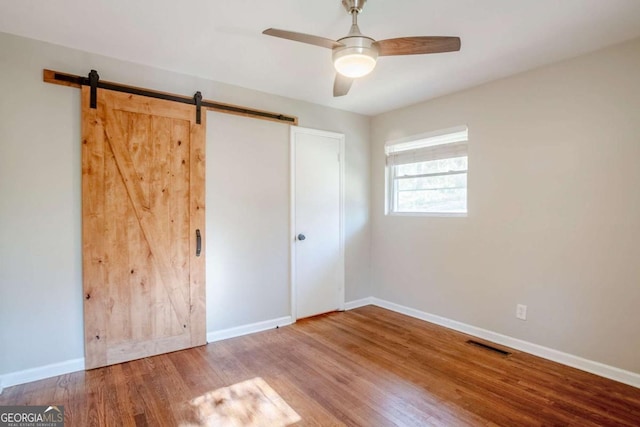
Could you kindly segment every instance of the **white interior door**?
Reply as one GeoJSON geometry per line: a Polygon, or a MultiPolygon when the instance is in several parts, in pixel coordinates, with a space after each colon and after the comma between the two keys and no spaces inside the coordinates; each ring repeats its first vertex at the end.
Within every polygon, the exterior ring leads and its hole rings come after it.
{"type": "Polygon", "coordinates": [[[292,287],[292,314],[294,318],[302,318],[342,309],[344,302],[343,189],[343,167],[344,135],[296,127],[292,127],[291,137],[292,181],[292,240],[293,244],[292,287]]]}

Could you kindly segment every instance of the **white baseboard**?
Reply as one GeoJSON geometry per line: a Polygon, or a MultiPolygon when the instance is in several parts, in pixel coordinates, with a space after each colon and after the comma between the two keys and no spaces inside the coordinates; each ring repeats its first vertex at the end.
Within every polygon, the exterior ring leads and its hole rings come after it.
{"type": "Polygon", "coordinates": [[[79,358],[66,361],[9,373],[0,375],[0,393],[3,388],[35,381],[51,377],[78,371],[85,370],[85,365],[84,358],[79,358]]]}
{"type": "Polygon", "coordinates": [[[231,328],[207,333],[207,342],[213,342],[245,335],[292,324],[294,322],[291,316],[285,316],[279,318],[231,328]]]}
{"type": "Polygon", "coordinates": [[[344,303],[344,309],[346,310],[350,310],[361,307],[369,305],[373,305],[373,297],[368,297],[364,298],[344,303]]]}
{"type": "Polygon", "coordinates": [[[618,368],[546,347],[477,327],[436,315],[377,298],[371,297],[371,304],[396,312],[442,326],[480,338],[543,358],[588,372],[629,385],[640,388],[640,374],[618,368]]]}

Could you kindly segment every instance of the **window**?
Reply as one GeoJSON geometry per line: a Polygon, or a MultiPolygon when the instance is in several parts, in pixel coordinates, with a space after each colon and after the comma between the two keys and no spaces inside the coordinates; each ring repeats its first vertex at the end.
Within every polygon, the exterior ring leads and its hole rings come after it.
{"type": "Polygon", "coordinates": [[[387,199],[388,203],[387,211],[391,214],[426,214],[465,215],[467,211],[467,180],[468,160],[467,149],[468,131],[466,127],[458,127],[386,143],[385,147],[388,183],[387,199]]]}

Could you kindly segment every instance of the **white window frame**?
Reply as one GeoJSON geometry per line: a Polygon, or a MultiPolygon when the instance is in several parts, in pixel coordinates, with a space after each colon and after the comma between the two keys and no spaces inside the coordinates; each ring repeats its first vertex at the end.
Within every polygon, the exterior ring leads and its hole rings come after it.
{"type": "MultiPolygon", "coordinates": [[[[390,141],[385,143],[385,157],[386,161],[385,174],[386,185],[385,214],[389,215],[406,216],[466,217],[468,213],[468,204],[466,212],[407,212],[395,210],[397,194],[395,187],[396,179],[394,166],[435,160],[459,157],[466,157],[468,162],[468,129],[465,125],[451,128],[430,132],[390,141]]],[[[466,171],[454,171],[412,176],[412,177],[441,176],[454,174],[467,173],[467,192],[468,190],[468,165],[466,171]]]]}

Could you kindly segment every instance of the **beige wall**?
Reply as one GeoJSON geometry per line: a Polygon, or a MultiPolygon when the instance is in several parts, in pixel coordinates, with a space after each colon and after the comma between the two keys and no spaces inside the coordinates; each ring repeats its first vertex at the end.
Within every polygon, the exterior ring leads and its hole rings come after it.
{"type": "Polygon", "coordinates": [[[455,94],[375,117],[372,123],[372,276],[375,296],[407,306],[627,370],[640,373],[640,166],[640,40],[635,41],[455,94]],[[469,126],[469,214],[466,219],[384,216],[384,141],[459,125],[469,126]],[[515,318],[516,303],[528,304],[528,318],[525,322],[515,318]]]}
{"type": "Polygon", "coordinates": [[[212,308],[208,314],[210,332],[290,315],[289,254],[289,125],[213,112],[208,112],[207,150],[213,154],[207,158],[207,237],[207,306],[212,308]]]}
{"type": "MultiPolygon", "coordinates": [[[[344,133],[346,137],[346,301],[369,296],[370,229],[369,224],[370,121],[368,117],[113,59],[36,41],[0,33],[0,375],[77,359],[83,356],[81,260],[81,240],[80,97],[77,89],[42,83],[42,69],[46,68],[84,75],[92,68],[97,69],[102,79],[182,94],[191,94],[200,89],[205,98],[299,116],[301,126],[344,133]]],[[[210,307],[207,318],[208,331],[289,315],[287,287],[280,267],[275,274],[255,286],[271,296],[269,310],[264,307],[265,299],[249,298],[241,310],[223,305],[223,301],[209,299],[210,307]]],[[[288,168],[288,151],[273,151],[270,166],[279,173],[265,176],[265,169],[246,175],[247,180],[258,180],[267,187],[282,185],[282,167],[288,168]]],[[[207,169],[219,163],[224,146],[207,137],[207,169]]],[[[262,263],[260,269],[273,260],[250,248],[243,255],[262,263]]],[[[256,212],[256,218],[271,219],[281,213],[282,205],[268,212],[256,212]]],[[[208,229],[215,229],[216,219],[210,206],[207,218],[208,229]]],[[[211,297],[225,290],[207,289],[211,297]]],[[[273,235],[265,232],[260,239],[274,239],[273,235]]],[[[279,186],[278,200],[282,201],[284,188],[279,186]]],[[[206,235],[210,244],[215,244],[215,235],[206,235]]],[[[208,189],[207,200],[215,200],[208,189]]],[[[215,264],[215,260],[207,259],[207,266],[215,264]]],[[[238,252],[238,246],[228,249],[238,252]]]]}

